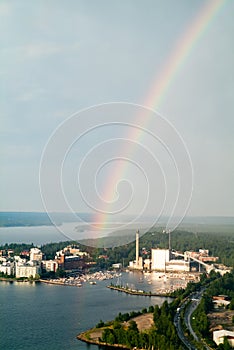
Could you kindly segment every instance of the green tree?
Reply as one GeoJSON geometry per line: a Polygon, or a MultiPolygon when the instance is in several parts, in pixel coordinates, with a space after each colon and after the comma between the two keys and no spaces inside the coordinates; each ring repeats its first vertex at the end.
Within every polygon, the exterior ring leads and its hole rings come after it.
{"type": "Polygon", "coordinates": [[[224,337],[223,348],[225,350],[231,350],[232,348],[229,343],[227,337],[224,337]]]}
{"type": "Polygon", "coordinates": [[[150,306],[148,310],[149,313],[153,313],[154,311],[154,306],[150,306]]]}
{"type": "Polygon", "coordinates": [[[101,319],[96,326],[96,328],[100,328],[105,326],[105,324],[101,319]]]}
{"type": "Polygon", "coordinates": [[[137,324],[134,320],[130,320],[129,323],[128,330],[131,331],[131,330],[138,333],[139,331],[137,325],[137,324]]]}

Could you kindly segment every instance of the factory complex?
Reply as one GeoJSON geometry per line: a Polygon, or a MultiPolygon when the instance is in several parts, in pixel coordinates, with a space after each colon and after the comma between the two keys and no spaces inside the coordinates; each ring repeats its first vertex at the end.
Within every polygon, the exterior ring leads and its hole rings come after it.
{"type": "Polygon", "coordinates": [[[154,248],[151,249],[151,258],[144,259],[140,256],[139,241],[139,229],[136,233],[136,258],[134,261],[130,261],[129,265],[129,269],[132,270],[156,271],[167,272],[197,272],[205,271],[209,272],[212,270],[218,271],[222,274],[227,272],[227,267],[215,264],[213,264],[218,262],[219,257],[209,256],[209,250],[201,249],[197,252],[192,251],[180,252],[171,249],[170,242],[170,232],[165,232],[168,234],[169,240],[168,249],[154,248]]]}

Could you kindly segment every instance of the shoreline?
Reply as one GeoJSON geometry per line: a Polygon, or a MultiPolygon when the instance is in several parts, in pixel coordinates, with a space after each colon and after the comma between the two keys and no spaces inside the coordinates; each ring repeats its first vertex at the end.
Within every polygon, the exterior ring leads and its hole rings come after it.
{"type": "Polygon", "coordinates": [[[39,280],[31,280],[27,278],[26,279],[22,279],[10,278],[0,277],[0,283],[1,281],[3,282],[7,282],[11,283],[16,282],[28,282],[32,283],[35,282],[37,283],[41,281],[39,280]]]}
{"type": "Polygon", "coordinates": [[[38,280],[42,283],[54,285],[68,286],[75,287],[81,287],[81,285],[71,284],[66,283],[59,281],[54,281],[43,279],[38,280]]]}
{"type": "Polygon", "coordinates": [[[92,339],[88,339],[87,336],[88,333],[95,330],[94,328],[81,333],[76,336],[77,339],[88,344],[92,344],[100,346],[103,346],[107,348],[118,348],[128,350],[131,348],[126,346],[127,345],[117,344],[110,344],[102,342],[98,340],[92,339]]]}
{"type": "MultiPolygon", "coordinates": [[[[130,345],[122,342],[119,338],[115,338],[116,343],[113,344],[108,342],[107,338],[104,342],[102,338],[104,330],[114,330],[114,324],[115,320],[111,320],[113,321],[109,321],[101,327],[96,326],[81,333],[76,336],[77,339],[90,344],[94,344],[100,346],[98,347],[114,348],[124,349],[129,350],[133,348],[130,345]],[[120,343],[117,342],[120,341],[120,343]]],[[[152,329],[153,325],[153,313],[149,312],[145,313],[141,313],[141,312],[136,315],[125,320],[120,321],[121,326],[123,330],[129,327],[129,322],[133,319],[136,323],[138,328],[138,332],[146,332],[152,329]]],[[[124,339],[127,341],[127,338],[124,339]]]]}

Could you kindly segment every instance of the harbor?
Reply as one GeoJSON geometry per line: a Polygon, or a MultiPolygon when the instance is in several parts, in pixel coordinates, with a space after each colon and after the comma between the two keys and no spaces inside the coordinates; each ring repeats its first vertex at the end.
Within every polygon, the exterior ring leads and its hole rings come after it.
{"type": "Polygon", "coordinates": [[[64,278],[50,279],[40,279],[40,282],[49,284],[66,286],[81,287],[83,286],[83,284],[88,282],[91,285],[96,285],[97,282],[118,278],[120,274],[115,272],[109,271],[99,271],[94,273],[82,274],[77,276],[64,278]]]}

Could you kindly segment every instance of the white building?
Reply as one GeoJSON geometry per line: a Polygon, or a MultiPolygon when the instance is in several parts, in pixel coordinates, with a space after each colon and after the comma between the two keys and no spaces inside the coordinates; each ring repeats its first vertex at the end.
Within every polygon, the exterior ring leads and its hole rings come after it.
{"type": "Polygon", "coordinates": [[[26,263],[26,259],[24,258],[19,257],[21,256],[16,255],[15,254],[14,259],[15,262],[26,263]]]}
{"type": "Polygon", "coordinates": [[[6,261],[7,262],[2,262],[4,263],[0,264],[0,272],[5,274],[6,275],[11,276],[9,275],[14,275],[15,270],[14,269],[14,263],[6,261]]]}
{"type": "Polygon", "coordinates": [[[37,275],[41,273],[41,268],[39,264],[34,263],[31,261],[27,262],[29,263],[22,263],[16,262],[15,267],[15,272],[16,278],[24,277],[28,278],[31,277],[35,278],[36,276],[37,275]]]}
{"type": "Polygon", "coordinates": [[[231,347],[234,347],[234,332],[226,330],[218,330],[213,332],[213,341],[218,345],[222,343],[224,343],[224,337],[226,337],[231,347]]]}
{"type": "Polygon", "coordinates": [[[167,270],[166,269],[166,262],[167,264],[170,260],[170,250],[168,249],[162,249],[156,248],[158,249],[151,249],[151,258],[152,262],[151,267],[152,270],[163,271],[167,270]]]}
{"type": "Polygon", "coordinates": [[[147,270],[151,270],[151,259],[147,258],[148,259],[144,259],[144,269],[147,270]]]}
{"type": "Polygon", "coordinates": [[[138,257],[138,260],[130,261],[129,263],[129,267],[130,269],[143,270],[143,259],[142,257],[138,257]]]}
{"type": "Polygon", "coordinates": [[[42,261],[42,255],[43,255],[40,249],[38,248],[31,248],[30,251],[30,261],[42,261]]]}
{"type": "Polygon", "coordinates": [[[117,269],[121,269],[122,268],[122,264],[120,263],[114,263],[113,265],[112,263],[112,268],[117,269]]]}
{"type": "Polygon", "coordinates": [[[168,262],[166,262],[166,271],[170,272],[171,271],[185,272],[189,272],[190,270],[190,263],[189,261],[181,260],[171,260],[168,262]]]}

